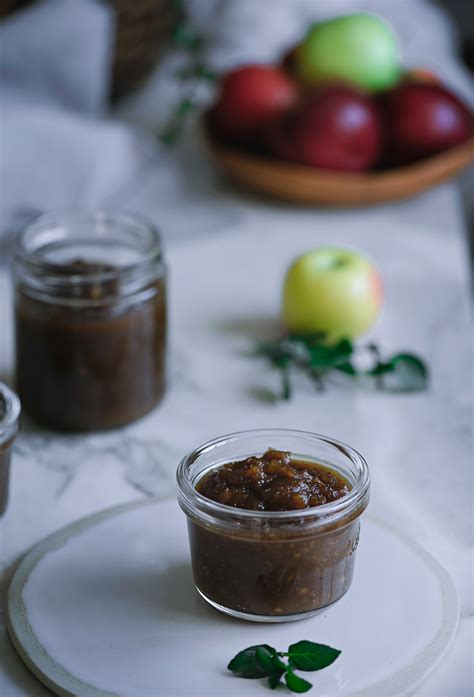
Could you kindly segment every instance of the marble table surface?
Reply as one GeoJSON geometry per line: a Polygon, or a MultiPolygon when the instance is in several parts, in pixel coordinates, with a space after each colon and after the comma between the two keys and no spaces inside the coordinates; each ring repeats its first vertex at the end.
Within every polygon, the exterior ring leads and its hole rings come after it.
{"type": "MultiPolygon", "coordinates": [[[[414,694],[418,697],[466,697],[473,694],[472,655],[474,603],[472,593],[472,362],[467,259],[461,210],[455,184],[446,185],[408,202],[361,211],[317,211],[253,200],[210,178],[200,177],[197,165],[189,175],[199,180],[200,209],[188,185],[189,199],[174,214],[153,195],[155,172],[129,200],[163,225],[170,269],[171,303],[170,381],[166,400],[154,413],[125,429],[99,434],[68,436],[41,431],[26,420],[15,447],[9,509],[0,523],[0,565],[3,594],[19,558],[38,540],[75,519],[113,505],[151,495],[174,496],[174,472],[179,458],[190,448],[214,435],[247,427],[282,426],[308,428],[346,440],[366,454],[374,476],[372,510],[411,534],[445,565],[453,577],[461,599],[462,615],[455,643],[441,665],[414,694]],[[421,352],[429,361],[433,376],[431,388],[426,394],[400,397],[333,390],[318,397],[303,388],[292,404],[267,404],[258,397],[276,385],[276,376],[242,355],[250,338],[277,310],[278,301],[266,280],[261,298],[256,299],[254,282],[239,295],[226,280],[226,264],[257,273],[252,250],[268,251],[259,261],[261,272],[276,284],[288,259],[309,245],[346,243],[365,250],[375,259],[385,277],[387,296],[385,313],[375,335],[388,349],[408,348],[421,352]],[[209,293],[209,281],[200,283],[200,275],[212,272],[216,293],[209,293]],[[174,224],[182,234],[170,234],[174,224]]],[[[0,695],[7,697],[46,697],[49,693],[25,668],[8,640],[0,613],[0,695]]],[[[0,378],[11,383],[13,362],[12,311],[7,270],[0,272],[0,378]]]]}

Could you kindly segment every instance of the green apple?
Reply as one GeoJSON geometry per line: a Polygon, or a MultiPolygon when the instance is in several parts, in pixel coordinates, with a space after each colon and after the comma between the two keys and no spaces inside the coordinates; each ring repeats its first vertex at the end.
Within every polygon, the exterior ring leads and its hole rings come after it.
{"type": "Polygon", "coordinates": [[[382,303],[382,284],[380,275],[370,261],[352,250],[332,247],[314,249],[298,257],[288,269],[284,283],[282,309],[284,322],[291,331],[299,333],[325,332],[328,344],[343,338],[353,339],[367,332],[378,317],[382,303]]]}
{"type": "Polygon", "coordinates": [[[303,41],[296,50],[295,57],[296,72],[303,81],[311,84],[323,82],[333,79],[347,80],[371,91],[387,90],[398,81],[401,72],[399,63],[397,39],[389,25],[374,15],[362,13],[338,17],[321,23],[312,25],[303,41]]]}

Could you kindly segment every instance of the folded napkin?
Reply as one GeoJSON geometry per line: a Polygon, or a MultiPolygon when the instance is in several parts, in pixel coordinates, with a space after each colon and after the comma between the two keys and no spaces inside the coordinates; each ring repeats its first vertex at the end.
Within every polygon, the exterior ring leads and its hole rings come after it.
{"type": "Polygon", "coordinates": [[[0,77],[2,93],[6,87],[15,88],[32,102],[40,101],[54,104],[67,110],[96,114],[104,110],[106,104],[114,19],[113,14],[107,3],[98,3],[93,0],[83,0],[79,2],[72,0],[48,0],[35,3],[26,9],[9,16],[0,23],[0,42],[2,46],[2,60],[0,77]]]}

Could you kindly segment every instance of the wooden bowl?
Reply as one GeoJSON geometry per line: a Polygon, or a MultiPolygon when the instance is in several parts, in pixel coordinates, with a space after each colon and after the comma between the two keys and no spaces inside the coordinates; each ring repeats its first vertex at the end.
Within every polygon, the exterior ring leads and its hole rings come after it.
{"type": "Polygon", "coordinates": [[[413,196],[456,175],[474,161],[474,135],[469,141],[444,152],[410,165],[379,172],[349,173],[318,169],[302,165],[280,161],[266,156],[253,154],[222,144],[212,136],[204,119],[204,134],[208,152],[215,164],[234,181],[247,189],[279,199],[302,204],[337,206],[360,206],[383,203],[413,196]]]}

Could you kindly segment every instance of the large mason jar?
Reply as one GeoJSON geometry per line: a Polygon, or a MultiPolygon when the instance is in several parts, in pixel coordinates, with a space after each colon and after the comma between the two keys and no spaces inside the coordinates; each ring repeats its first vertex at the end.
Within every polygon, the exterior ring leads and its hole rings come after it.
{"type": "Polygon", "coordinates": [[[17,386],[24,410],[36,421],[49,428],[76,431],[114,427],[133,421],[153,409],[161,401],[165,386],[166,327],[166,274],[159,234],[150,222],[131,215],[99,212],[95,213],[73,213],[43,216],[25,229],[18,239],[14,261],[17,386]]]}

